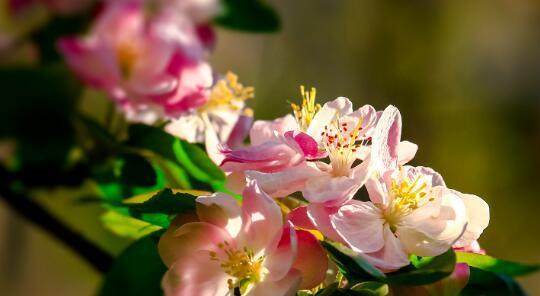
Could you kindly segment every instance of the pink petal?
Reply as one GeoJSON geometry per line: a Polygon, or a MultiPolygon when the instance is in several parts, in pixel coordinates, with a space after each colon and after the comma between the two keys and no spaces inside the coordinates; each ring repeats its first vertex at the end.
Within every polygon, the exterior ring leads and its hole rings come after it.
{"type": "Polygon", "coordinates": [[[383,232],[384,240],[384,247],[380,250],[376,252],[371,253],[362,255],[365,259],[376,267],[380,269],[385,272],[388,272],[396,270],[409,264],[409,257],[399,239],[393,234],[388,225],[385,225],[383,232]]]}
{"type": "Polygon", "coordinates": [[[407,163],[413,159],[418,149],[418,145],[408,141],[403,141],[399,143],[398,148],[398,162],[401,166],[402,165],[407,163]]]}
{"type": "Polygon", "coordinates": [[[302,280],[299,289],[311,289],[320,284],[325,279],[328,266],[328,258],[325,251],[321,246],[319,242],[310,232],[301,230],[296,230],[296,234],[298,239],[298,250],[295,262],[293,268],[299,271],[302,275],[302,280]]]}
{"type": "Polygon", "coordinates": [[[285,168],[297,165],[304,160],[302,151],[299,151],[297,146],[294,142],[292,148],[290,143],[285,143],[281,141],[273,141],[271,142],[267,142],[261,145],[248,147],[248,148],[233,150],[225,148],[221,150],[225,157],[224,161],[221,163],[221,167],[224,171],[235,172],[242,172],[248,170],[254,170],[262,172],[275,172],[283,170],[285,168]]]}
{"type": "Polygon", "coordinates": [[[322,151],[319,151],[319,147],[318,144],[312,137],[305,133],[296,131],[289,131],[284,134],[285,138],[292,139],[296,142],[303,152],[306,159],[310,160],[322,158],[326,156],[326,153],[322,151]]]}
{"type": "Polygon", "coordinates": [[[316,230],[316,227],[310,219],[307,212],[307,206],[302,206],[292,210],[287,216],[287,220],[291,222],[295,227],[300,228],[312,230],[316,230]]]}
{"type": "Polygon", "coordinates": [[[97,40],[86,41],[75,38],[66,37],[61,39],[58,44],[59,50],[64,56],[68,64],[79,77],[87,83],[94,87],[108,91],[112,91],[120,83],[120,73],[116,63],[116,59],[113,53],[107,48],[98,43],[97,40]]]}
{"type": "Polygon", "coordinates": [[[393,106],[388,106],[384,111],[375,129],[373,136],[371,152],[371,157],[373,165],[381,174],[389,170],[391,170],[397,167],[398,155],[398,146],[400,142],[401,134],[401,116],[399,110],[393,106]]]}
{"type": "Polygon", "coordinates": [[[297,255],[297,247],[298,243],[296,233],[292,227],[289,225],[285,227],[284,226],[281,237],[277,246],[274,250],[267,250],[267,256],[264,262],[265,267],[267,268],[269,273],[265,279],[269,281],[278,281],[284,278],[290,271],[297,255]]]}
{"type": "Polygon", "coordinates": [[[337,212],[338,208],[336,207],[326,207],[321,204],[312,203],[307,205],[307,212],[308,216],[312,222],[323,235],[335,241],[344,242],[340,235],[336,231],[334,227],[331,222],[330,217],[337,212]]]}
{"type": "Polygon", "coordinates": [[[248,134],[250,129],[253,122],[253,116],[241,115],[238,119],[226,142],[227,146],[235,149],[241,147],[245,139],[248,134]]]}
{"type": "Polygon", "coordinates": [[[255,171],[247,171],[246,174],[251,178],[257,181],[260,187],[268,194],[273,197],[283,197],[298,191],[303,190],[306,186],[306,181],[314,177],[320,176],[322,173],[315,167],[306,162],[290,168],[283,169],[282,171],[274,173],[263,173],[255,171]]]}
{"type": "Polygon", "coordinates": [[[324,127],[330,125],[332,121],[336,119],[336,116],[344,116],[352,112],[352,104],[349,99],[343,97],[339,97],[334,100],[326,103],[325,103],[320,110],[316,113],[307,130],[306,133],[313,137],[317,142],[321,142],[322,135],[320,134],[324,131],[324,127]]]}
{"type": "Polygon", "coordinates": [[[273,247],[281,235],[283,226],[283,222],[280,208],[267,194],[262,191],[254,180],[249,180],[246,188],[243,193],[242,216],[243,224],[243,228],[242,232],[244,245],[248,246],[256,253],[260,250],[273,247]]]}
{"type": "Polygon", "coordinates": [[[164,276],[162,281],[162,285],[165,295],[169,296],[190,296],[194,295],[209,296],[221,296],[226,295],[229,291],[227,281],[229,277],[222,269],[219,262],[211,260],[207,251],[193,251],[187,256],[183,256],[171,266],[164,276]]]}
{"type": "Polygon", "coordinates": [[[197,214],[200,220],[200,221],[209,223],[221,228],[226,229],[233,239],[238,234],[241,224],[241,208],[237,201],[232,197],[227,194],[218,192],[210,196],[201,196],[197,198],[197,214]]]}
{"type": "Polygon", "coordinates": [[[250,137],[251,145],[260,145],[266,142],[271,141],[276,139],[277,135],[282,135],[289,131],[298,130],[298,125],[295,119],[292,115],[289,114],[285,116],[271,121],[256,120],[253,126],[250,131],[250,137]]]}
{"type": "Polygon", "coordinates": [[[347,244],[355,251],[361,253],[370,253],[380,250],[384,245],[383,228],[384,220],[380,209],[370,202],[350,201],[349,203],[340,207],[338,211],[330,217],[331,222],[336,231],[347,244]]]}
{"type": "Polygon", "coordinates": [[[198,36],[203,45],[207,50],[211,50],[214,49],[216,42],[216,34],[214,30],[211,26],[207,25],[201,25],[196,28],[197,37],[198,36]]]}
{"type": "Polygon", "coordinates": [[[360,187],[360,185],[352,178],[345,176],[341,176],[335,177],[329,174],[323,174],[325,175],[316,176],[308,179],[302,191],[304,198],[313,203],[323,203],[327,206],[338,206],[351,199],[360,187]]]}
{"type": "Polygon", "coordinates": [[[232,237],[223,229],[208,223],[200,222],[191,222],[183,225],[176,229],[169,229],[161,238],[158,245],[159,253],[163,261],[168,266],[170,266],[182,258],[188,257],[195,251],[201,250],[206,252],[213,251],[219,252],[218,245],[226,241],[233,245],[232,237]]]}

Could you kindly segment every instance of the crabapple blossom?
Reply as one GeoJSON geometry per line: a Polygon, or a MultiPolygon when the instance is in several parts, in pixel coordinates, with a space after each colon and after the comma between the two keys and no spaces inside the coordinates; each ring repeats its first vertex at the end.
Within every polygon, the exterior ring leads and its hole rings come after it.
{"type": "Polygon", "coordinates": [[[223,156],[218,150],[219,144],[226,144],[230,147],[239,147],[242,143],[248,132],[251,125],[253,111],[245,106],[245,101],[254,98],[254,87],[245,87],[238,81],[238,77],[230,71],[222,78],[218,80],[211,90],[208,101],[204,105],[185,114],[177,119],[173,119],[164,129],[174,135],[191,143],[205,143],[207,151],[211,159],[218,164],[223,160],[223,156]]]}
{"type": "Polygon", "coordinates": [[[162,285],[166,295],[195,295],[208,296],[235,295],[239,294],[252,296],[267,295],[295,295],[298,289],[309,289],[319,284],[325,277],[328,264],[325,253],[315,238],[308,231],[296,230],[283,220],[280,208],[272,199],[259,189],[255,181],[249,181],[243,195],[243,202],[241,207],[234,198],[222,193],[217,193],[211,196],[199,197],[197,207],[198,221],[186,223],[177,228],[171,227],[163,236],[159,244],[160,255],[169,269],[163,278],[162,285]]]}
{"type": "Polygon", "coordinates": [[[67,62],[77,75],[89,85],[108,93],[129,118],[135,121],[152,122],[164,117],[176,117],[185,112],[205,104],[208,99],[209,89],[212,83],[212,75],[210,67],[202,58],[203,48],[194,28],[189,21],[179,18],[174,20],[165,14],[157,12],[149,16],[142,2],[126,1],[106,1],[103,11],[98,17],[88,35],[83,37],[66,37],[60,40],[59,47],[67,62]],[[184,25],[178,26],[181,21],[184,25]]]}
{"type": "Polygon", "coordinates": [[[486,203],[478,197],[459,193],[446,187],[439,174],[429,168],[404,166],[394,171],[387,172],[368,187],[370,201],[366,202],[353,200],[341,206],[329,218],[338,236],[355,251],[361,254],[376,267],[386,271],[396,270],[408,264],[410,254],[421,256],[434,256],[442,254],[460,240],[465,244],[477,239],[489,221],[489,209],[486,203]]]}

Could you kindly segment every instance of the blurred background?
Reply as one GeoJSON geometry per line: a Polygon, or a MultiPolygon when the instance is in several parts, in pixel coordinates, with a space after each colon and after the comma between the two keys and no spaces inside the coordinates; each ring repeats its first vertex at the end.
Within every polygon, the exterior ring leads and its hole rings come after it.
{"type": "MultiPolygon", "coordinates": [[[[540,67],[540,2],[532,0],[422,0],[398,1],[316,0],[274,1],[267,1],[275,7],[282,19],[282,32],[269,35],[247,34],[218,29],[218,44],[212,59],[214,68],[221,73],[231,69],[240,76],[241,81],[256,88],[256,98],[252,103],[257,119],[271,119],[291,111],[287,101],[299,101],[299,84],[316,87],[320,103],[342,95],[350,98],[356,105],[371,104],[380,109],[391,103],[401,110],[404,123],[403,138],[418,144],[420,148],[412,164],[432,167],[441,173],[449,187],[483,197],[491,207],[491,223],[480,241],[483,248],[496,257],[531,263],[540,263],[540,67]]],[[[93,295],[100,282],[100,276],[64,246],[8,211],[0,203],[0,295],[93,295]]],[[[55,196],[54,200],[41,198],[46,206],[88,237],[107,242],[106,247],[113,252],[121,250],[128,242],[115,237],[102,227],[96,217],[101,211],[98,206],[76,205],[71,201],[77,192],[40,192],[40,196],[55,196]]],[[[540,295],[540,273],[520,280],[531,295],[540,295]]]]}

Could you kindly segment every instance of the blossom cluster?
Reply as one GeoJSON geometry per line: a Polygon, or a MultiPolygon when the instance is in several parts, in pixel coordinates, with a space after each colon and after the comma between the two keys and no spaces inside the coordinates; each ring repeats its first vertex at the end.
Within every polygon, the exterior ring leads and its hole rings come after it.
{"type": "Polygon", "coordinates": [[[265,295],[270,288],[273,295],[293,295],[299,289],[312,289],[323,282],[328,267],[327,258],[316,237],[344,244],[382,272],[392,272],[410,264],[410,255],[425,256],[437,256],[452,248],[473,251],[478,248],[477,240],[489,222],[489,207],[481,198],[448,188],[440,174],[428,167],[405,165],[414,157],[418,145],[401,140],[402,121],[399,110],[391,105],[381,112],[367,104],[355,110],[348,98],[340,97],[321,106],[315,102],[315,90],[307,91],[301,88],[303,99],[301,105],[292,104],[293,114],[270,121],[256,121],[250,131],[250,146],[234,149],[221,145],[220,150],[224,157],[220,167],[228,174],[228,185],[231,190],[244,195],[241,208],[234,198],[223,193],[198,198],[198,217],[194,221],[169,230],[161,242],[161,254],[170,269],[163,281],[163,286],[168,295],[193,295],[195,290],[200,295],[265,295]],[[368,194],[368,198],[361,198],[363,188],[368,194]],[[290,200],[296,200],[295,206],[290,206],[290,200]]]}
{"type": "Polygon", "coordinates": [[[193,143],[207,143],[209,155],[217,162],[222,161],[215,147],[221,142],[233,146],[243,140],[251,123],[252,113],[245,105],[245,101],[254,97],[253,88],[241,85],[233,72],[222,75],[214,73],[207,60],[215,42],[215,34],[210,24],[220,7],[219,0],[198,1],[194,0],[111,0],[105,1],[89,32],[85,36],[65,37],[60,40],[58,46],[67,63],[86,84],[107,93],[130,121],[151,124],[167,122],[166,130],[172,134],[193,143]]]}

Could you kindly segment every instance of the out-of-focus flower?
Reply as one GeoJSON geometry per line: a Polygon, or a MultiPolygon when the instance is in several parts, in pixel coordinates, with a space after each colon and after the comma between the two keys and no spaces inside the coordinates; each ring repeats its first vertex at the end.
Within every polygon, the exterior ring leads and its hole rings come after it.
{"type": "Polygon", "coordinates": [[[330,218],[332,224],[340,238],[374,265],[385,271],[395,270],[409,263],[409,254],[415,254],[419,256],[436,256],[451,248],[456,241],[461,240],[465,243],[471,238],[476,239],[487,225],[489,210],[486,204],[479,197],[466,195],[445,187],[439,174],[428,168],[406,166],[394,171],[389,171],[372,186],[368,187],[370,202],[365,202],[353,200],[339,208],[330,218]]]}
{"type": "Polygon", "coordinates": [[[164,128],[170,133],[192,143],[205,143],[207,152],[213,161],[219,164],[223,159],[223,155],[219,152],[218,148],[220,144],[225,144],[230,147],[239,147],[247,135],[252,122],[253,110],[245,107],[245,101],[254,97],[254,87],[245,87],[238,81],[238,77],[229,71],[226,76],[218,80],[211,90],[208,101],[200,107],[186,114],[177,119],[174,119],[164,128]]]}
{"type": "Polygon", "coordinates": [[[218,192],[212,196],[198,197],[197,213],[200,221],[187,223],[176,229],[170,228],[161,239],[159,245],[160,255],[169,269],[163,278],[162,285],[166,295],[200,295],[204,296],[217,295],[234,295],[238,294],[255,296],[264,295],[295,295],[298,289],[311,289],[324,279],[327,267],[327,258],[317,240],[308,232],[294,230],[289,224],[284,224],[280,208],[274,201],[258,188],[255,181],[250,181],[243,194],[243,203],[241,208],[234,198],[218,192]]]}
{"type": "Polygon", "coordinates": [[[176,117],[183,113],[206,103],[212,81],[212,74],[209,65],[202,60],[202,47],[193,26],[189,26],[189,21],[182,27],[177,26],[180,19],[171,24],[171,18],[158,12],[149,16],[143,4],[138,1],[111,1],[106,3],[103,11],[98,17],[88,36],[77,38],[68,37],[60,40],[59,47],[72,69],[89,85],[107,92],[127,114],[130,119],[137,121],[151,122],[164,117],[176,117]]]}

